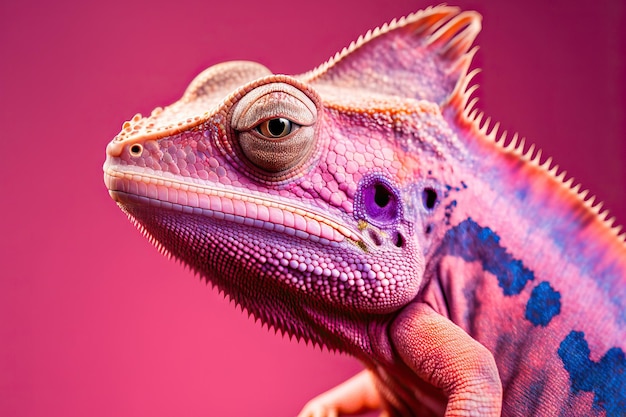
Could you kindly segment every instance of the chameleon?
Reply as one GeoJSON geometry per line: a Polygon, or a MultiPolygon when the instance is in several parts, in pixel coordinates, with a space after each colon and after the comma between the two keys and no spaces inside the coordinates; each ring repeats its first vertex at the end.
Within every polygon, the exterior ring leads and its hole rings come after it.
{"type": "Polygon", "coordinates": [[[549,159],[516,135],[510,139],[477,108],[471,65],[481,24],[480,14],[444,5],[422,10],[368,32],[319,67],[300,75],[275,74],[260,64],[241,60],[210,66],[191,82],[181,99],[144,117],[138,114],[123,124],[121,132],[107,145],[103,179],[112,198],[133,223],[164,254],[182,262],[267,326],[310,343],[355,356],[364,366],[364,371],[306,404],[299,417],[337,416],[379,409],[385,416],[479,416],[546,415],[625,416],[626,412],[626,240],[604,210],[549,159]]]}

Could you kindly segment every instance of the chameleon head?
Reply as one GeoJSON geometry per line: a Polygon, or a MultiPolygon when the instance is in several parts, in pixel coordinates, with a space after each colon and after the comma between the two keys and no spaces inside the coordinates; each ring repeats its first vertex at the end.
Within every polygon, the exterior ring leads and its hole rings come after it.
{"type": "Polygon", "coordinates": [[[213,66],[198,76],[179,101],[144,118],[139,115],[124,124],[122,131],[108,146],[104,168],[106,184],[113,199],[146,236],[164,252],[183,261],[254,314],[270,324],[297,333],[294,316],[314,316],[317,309],[378,314],[393,311],[408,303],[417,293],[423,268],[423,259],[413,234],[413,224],[407,219],[402,187],[393,180],[402,168],[382,136],[368,130],[368,114],[358,114],[359,125],[347,129],[345,112],[327,107],[316,91],[295,78],[271,74],[262,66],[244,61],[213,66]],[[368,135],[354,137],[355,128],[368,135]]]}
{"type": "Polygon", "coordinates": [[[449,119],[470,127],[472,118],[465,115],[472,109],[469,65],[475,50],[470,47],[480,28],[480,16],[447,5],[423,10],[370,32],[318,68],[298,76],[275,75],[262,65],[249,62],[228,62],[208,68],[191,83],[181,99],[168,107],[155,109],[149,117],[134,116],[108,146],[104,180],[114,200],[147,237],[165,253],[177,257],[267,324],[314,341],[329,340],[329,336],[351,328],[347,323],[372,322],[368,317],[393,313],[412,301],[419,291],[425,268],[423,259],[439,230],[431,228],[434,218],[444,216],[437,197],[446,195],[445,181],[454,171],[447,158],[463,158],[466,151],[449,119]]]}

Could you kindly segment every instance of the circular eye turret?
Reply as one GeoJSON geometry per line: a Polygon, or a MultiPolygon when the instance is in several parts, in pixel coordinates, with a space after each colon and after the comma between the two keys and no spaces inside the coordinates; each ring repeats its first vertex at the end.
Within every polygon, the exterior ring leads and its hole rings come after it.
{"type": "Polygon", "coordinates": [[[232,126],[237,135],[239,145],[245,157],[255,166],[269,173],[277,173],[290,169],[307,160],[315,147],[315,124],[317,120],[317,109],[314,102],[305,94],[294,86],[284,83],[272,83],[255,88],[245,95],[233,108],[231,119],[232,126]]]}

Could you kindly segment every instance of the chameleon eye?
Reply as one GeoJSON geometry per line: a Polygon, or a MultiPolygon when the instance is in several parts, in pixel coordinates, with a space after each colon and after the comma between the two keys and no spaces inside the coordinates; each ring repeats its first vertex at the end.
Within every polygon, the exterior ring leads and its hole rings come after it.
{"type": "Polygon", "coordinates": [[[255,88],[242,97],[233,108],[231,118],[232,128],[236,132],[239,146],[243,155],[250,163],[268,173],[274,174],[284,172],[305,162],[315,148],[316,136],[315,126],[317,119],[317,109],[314,102],[304,93],[296,87],[286,83],[272,83],[255,88]]]}
{"type": "Polygon", "coordinates": [[[278,117],[280,118],[274,118],[263,122],[256,127],[256,131],[265,137],[269,139],[275,139],[284,137],[291,133],[293,130],[297,129],[298,125],[292,122],[288,119],[278,117]]]}

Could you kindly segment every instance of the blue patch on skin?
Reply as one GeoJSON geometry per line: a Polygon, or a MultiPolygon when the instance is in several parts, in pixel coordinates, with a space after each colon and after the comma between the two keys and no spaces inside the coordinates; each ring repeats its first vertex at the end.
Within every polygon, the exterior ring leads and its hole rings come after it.
{"type": "Polygon", "coordinates": [[[445,206],[444,211],[445,220],[445,224],[449,225],[450,223],[450,218],[453,212],[457,205],[457,201],[455,200],[454,200],[449,203],[449,204],[445,206]]]}
{"type": "Polygon", "coordinates": [[[590,351],[583,332],[573,331],[560,343],[558,353],[570,377],[571,389],[572,393],[576,394],[581,391],[594,393],[594,408],[605,411],[608,417],[623,416],[626,409],[626,357],[623,350],[617,347],[611,348],[597,363],[589,359],[590,351]]]}
{"type": "Polygon", "coordinates": [[[561,295],[551,287],[549,283],[544,281],[537,285],[532,291],[530,298],[527,303],[525,317],[536,326],[547,326],[553,317],[559,314],[561,309],[561,295]]]}
{"type": "Polygon", "coordinates": [[[518,295],[529,281],[534,280],[534,273],[525,267],[521,261],[513,258],[499,242],[500,238],[494,231],[487,227],[483,228],[470,218],[447,231],[442,244],[442,249],[448,254],[459,257],[469,262],[480,261],[484,270],[493,274],[497,277],[499,285],[506,296],[518,295]]]}
{"type": "Polygon", "coordinates": [[[462,190],[460,189],[466,189],[468,188],[466,184],[462,181],[461,182],[461,187],[453,187],[451,186],[446,184],[445,187],[446,191],[444,193],[444,199],[448,197],[452,191],[458,192],[462,190]]]}

